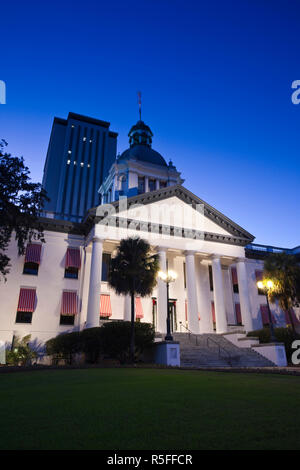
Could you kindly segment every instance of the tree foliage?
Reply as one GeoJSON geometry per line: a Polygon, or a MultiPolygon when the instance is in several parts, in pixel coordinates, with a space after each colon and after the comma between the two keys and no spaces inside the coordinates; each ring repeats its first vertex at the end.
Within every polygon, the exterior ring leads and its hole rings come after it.
{"type": "Polygon", "coordinates": [[[108,280],[110,286],[120,295],[125,295],[129,294],[131,297],[131,344],[130,348],[132,361],[134,361],[135,342],[134,337],[134,329],[135,313],[134,302],[136,294],[142,297],[151,295],[157,281],[157,274],[159,267],[159,260],[158,255],[153,253],[148,242],[138,237],[129,238],[121,240],[116,257],[112,258],[109,271],[108,280]]]}
{"type": "Polygon", "coordinates": [[[30,334],[23,337],[22,339],[15,335],[13,339],[12,345],[10,349],[6,351],[6,360],[7,364],[13,365],[17,366],[20,365],[24,366],[30,364],[32,360],[37,359],[37,353],[31,348],[29,343],[31,336],[30,334]]]}
{"type": "Polygon", "coordinates": [[[134,237],[121,240],[116,257],[112,258],[108,278],[110,286],[115,290],[117,294],[122,294],[124,295],[133,293],[142,297],[151,295],[157,281],[157,274],[159,267],[158,255],[153,253],[148,242],[138,237],[134,237]]]}
{"type": "Polygon", "coordinates": [[[298,260],[295,256],[284,253],[275,253],[270,255],[265,259],[263,277],[273,280],[274,287],[268,291],[269,300],[272,302],[278,301],[279,306],[283,311],[288,312],[291,324],[294,330],[295,328],[291,312],[292,308],[300,303],[300,268],[298,260]]]}
{"type": "Polygon", "coordinates": [[[23,157],[14,157],[10,154],[5,152],[6,143],[3,139],[0,143],[0,274],[5,277],[9,273],[10,260],[5,252],[14,232],[18,248],[19,255],[24,254],[27,241],[34,239],[44,241],[42,228],[38,221],[39,215],[44,205],[45,200],[48,200],[46,193],[42,188],[40,183],[31,183],[30,172],[24,161],[23,157]]]}

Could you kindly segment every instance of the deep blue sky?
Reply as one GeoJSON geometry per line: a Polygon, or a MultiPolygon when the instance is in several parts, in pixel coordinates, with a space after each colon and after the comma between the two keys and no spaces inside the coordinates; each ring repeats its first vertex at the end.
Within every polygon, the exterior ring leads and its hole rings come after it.
{"type": "Polygon", "coordinates": [[[118,152],[128,147],[128,130],[138,118],[136,91],[142,90],[143,109],[142,117],[154,132],[153,147],[167,159],[171,158],[185,179],[185,186],[256,236],[256,242],[291,247],[300,244],[299,187],[300,166],[299,151],[300,107],[291,103],[291,82],[300,78],[300,2],[292,0],[268,0],[204,1],[177,0],[54,1],[5,2],[1,8],[1,58],[0,79],[7,83],[7,105],[0,105],[0,136],[8,141],[10,151],[24,157],[31,170],[33,179],[41,181],[44,161],[54,115],[66,118],[69,110],[111,122],[111,129],[119,132],[118,152]]]}

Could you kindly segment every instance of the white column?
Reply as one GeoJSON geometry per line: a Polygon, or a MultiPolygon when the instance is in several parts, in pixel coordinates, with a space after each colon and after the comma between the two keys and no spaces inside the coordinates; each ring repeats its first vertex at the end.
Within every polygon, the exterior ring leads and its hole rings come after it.
{"type": "Polygon", "coordinates": [[[186,273],[187,295],[188,322],[189,329],[192,333],[199,334],[198,303],[197,296],[196,283],[195,260],[195,256],[193,251],[185,251],[186,265],[186,273]]]}
{"type": "Polygon", "coordinates": [[[160,180],[158,179],[156,179],[156,190],[160,189],[160,180]]]}
{"type": "Polygon", "coordinates": [[[209,274],[208,265],[196,259],[195,265],[196,269],[196,282],[198,298],[198,305],[199,309],[200,321],[199,325],[201,334],[206,333],[213,333],[213,322],[211,310],[211,299],[209,279],[209,274]]]}
{"type": "Polygon", "coordinates": [[[124,297],[124,321],[131,321],[131,298],[129,294],[124,297]]]}
{"type": "Polygon", "coordinates": [[[149,192],[149,177],[147,176],[145,176],[145,192],[149,192]]]}
{"type": "Polygon", "coordinates": [[[225,306],[225,302],[223,286],[222,272],[220,256],[213,255],[212,260],[213,289],[214,295],[214,301],[216,320],[216,333],[223,333],[227,332],[227,322],[225,306]]]}
{"type": "Polygon", "coordinates": [[[92,246],[91,264],[90,273],[89,290],[88,299],[87,316],[86,323],[86,328],[97,327],[99,326],[100,310],[100,300],[101,284],[102,262],[103,240],[98,237],[94,237],[92,241],[93,245],[92,246]]]}
{"type": "MultiPolygon", "coordinates": [[[[167,287],[165,282],[159,279],[157,287],[157,331],[162,333],[166,333],[167,329],[166,323],[167,317],[167,287]]],[[[158,251],[160,263],[160,269],[165,272],[167,271],[166,253],[167,249],[159,247],[157,251],[158,251]]]]}
{"type": "Polygon", "coordinates": [[[253,330],[253,322],[251,310],[251,306],[250,302],[248,281],[247,276],[245,260],[243,258],[239,258],[236,263],[238,280],[239,295],[241,312],[242,322],[245,328],[246,332],[253,330]]]}

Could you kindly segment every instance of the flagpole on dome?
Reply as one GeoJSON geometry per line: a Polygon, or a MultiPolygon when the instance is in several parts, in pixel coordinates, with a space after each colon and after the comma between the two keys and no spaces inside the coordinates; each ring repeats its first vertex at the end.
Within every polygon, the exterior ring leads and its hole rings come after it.
{"type": "Polygon", "coordinates": [[[139,120],[141,121],[141,91],[138,91],[138,97],[139,113],[139,118],[140,118],[139,120]]]}

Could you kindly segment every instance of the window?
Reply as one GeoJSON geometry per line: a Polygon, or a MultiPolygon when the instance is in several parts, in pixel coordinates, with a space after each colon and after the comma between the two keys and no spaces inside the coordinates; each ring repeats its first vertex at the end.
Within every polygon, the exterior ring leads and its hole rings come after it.
{"type": "Polygon", "coordinates": [[[67,278],[74,279],[78,279],[78,272],[79,272],[78,268],[72,267],[67,267],[69,268],[65,268],[65,272],[64,277],[67,278]]]}
{"type": "Polygon", "coordinates": [[[145,191],[145,178],[143,177],[138,177],[138,192],[139,194],[143,194],[145,191]]]}
{"type": "Polygon", "coordinates": [[[156,188],[156,180],[154,179],[149,179],[149,190],[150,192],[155,190],[156,188]]]}
{"type": "Polygon", "coordinates": [[[101,277],[102,282],[107,282],[108,278],[108,274],[111,260],[111,254],[109,253],[103,253],[102,258],[102,279],[101,277]]]}
{"type": "Polygon", "coordinates": [[[160,188],[166,188],[167,186],[167,182],[165,181],[160,181],[160,188]]]}
{"type": "Polygon", "coordinates": [[[38,275],[39,264],[34,262],[26,262],[24,263],[23,274],[35,275],[38,275]]]}
{"type": "Polygon", "coordinates": [[[234,294],[235,293],[239,293],[238,283],[237,270],[234,266],[232,269],[231,267],[232,282],[232,286],[234,294]]]}
{"type": "Polygon", "coordinates": [[[62,315],[61,313],[60,318],[60,325],[74,325],[74,323],[75,315],[62,315]]]}
{"type": "Polygon", "coordinates": [[[36,304],[36,288],[31,288],[21,287],[20,290],[18,304],[17,308],[16,323],[31,323],[32,319],[32,313],[34,312],[36,304]]]}
{"type": "Polygon", "coordinates": [[[78,279],[78,275],[81,264],[80,249],[76,247],[73,248],[68,246],[66,254],[65,269],[64,277],[67,278],[74,279],[78,279]]]}
{"type": "Polygon", "coordinates": [[[39,265],[41,260],[41,251],[42,245],[37,243],[29,243],[26,247],[25,257],[23,270],[23,274],[36,275],[38,274],[39,265]]]}
{"type": "Polygon", "coordinates": [[[32,321],[32,312],[29,312],[17,311],[16,319],[16,323],[29,323],[29,325],[32,321]]]}
{"type": "Polygon", "coordinates": [[[109,318],[112,314],[112,310],[111,306],[110,295],[106,294],[101,294],[100,297],[100,316],[101,320],[104,319],[108,320],[109,318]]]}
{"type": "Polygon", "coordinates": [[[235,308],[236,320],[236,324],[238,325],[242,325],[242,321],[241,312],[240,303],[235,303],[235,308]]]}
{"type": "Polygon", "coordinates": [[[120,181],[120,190],[124,192],[125,190],[126,192],[126,182],[127,184],[126,176],[124,175],[122,175],[120,181]]]}
{"type": "Polygon", "coordinates": [[[213,280],[212,267],[213,266],[209,265],[209,277],[210,291],[213,291],[213,280]]]}

